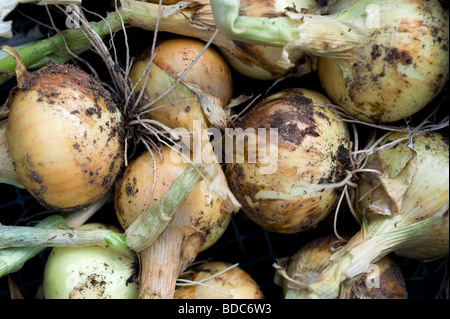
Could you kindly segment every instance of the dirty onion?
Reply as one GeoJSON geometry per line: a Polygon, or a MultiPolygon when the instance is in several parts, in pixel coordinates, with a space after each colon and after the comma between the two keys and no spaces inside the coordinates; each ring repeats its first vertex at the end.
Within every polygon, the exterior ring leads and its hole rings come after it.
{"type": "MultiPolygon", "coordinates": [[[[56,247],[52,249],[46,261],[43,276],[43,293],[45,299],[136,299],[138,295],[138,271],[139,263],[136,253],[128,247],[115,247],[104,244],[102,245],[91,245],[83,247],[56,247]]],[[[90,223],[81,226],[77,229],[87,232],[98,231],[121,232],[117,227],[100,223],[90,223]]]]}
{"type": "Polygon", "coordinates": [[[286,64],[290,62],[289,56],[298,49],[319,58],[318,72],[323,88],[334,103],[345,109],[350,116],[366,122],[386,123],[401,120],[421,110],[439,94],[448,80],[449,60],[448,44],[449,34],[448,13],[437,0],[424,2],[420,0],[371,1],[355,0],[336,1],[335,6],[328,8],[327,15],[311,15],[288,11],[284,17],[260,18],[239,15],[240,0],[211,0],[215,23],[222,33],[235,40],[284,48],[286,64]],[[262,28],[266,32],[259,32],[262,28]]]}
{"type": "MultiPolygon", "coordinates": [[[[303,299],[307,297],[307,286],[319,278],[323,270],[332,263],[331,258],[334,252],[343,246],[345,242],[333,235],[329,235],[314,239],[306,244],[301,248],[292,256],[279,260],[274,266],[277,270],[277,282],[282,288],[285,299],[303,299]]],[[[404,279],[400,268],[390,257],[385,256],[370,267],[369,271],[354,278],[346,280],[342,284],[342,288],[338,299],[407,299],[407,292],[404,279]]]]}
{"type": "Polygon", "coordinates": [[[8,119],[3,121],[0,135],[4,140],[0,143],[2,147],[0,177],[1,182],[24,186],[43,206],[56,211],[69,211],[88,206],[101,198],[111,187],[122,165],[124,156],[124,148],[122,139],[123,129],[122,117],[108,91],[92,77],[80,69],[69,65],[51,64],[31,73],[27,71],[19,59],[17,72],[18,85],[11,90],[7,103],[9,110],[8,119]]]}
{"type": "Polygon", "coordinates": [[[133,160],[126,169],[115,190],[115,208],[117,217],[123,228],[129,233],[129,226],[138,225],[143,228],[159,227],[158,224],[163,223],[165,227],[159,236],[153,236],[150,240],[151,245],[138,249],[140,261],[140,298],[158,298],[169,299],[173,298],[176,281],[181,272],[192,262],[200,251],[209,247],[220,237],[228,225],[232,214],[225,207],[223,201],[220,197],[208,191],[206,181],[202,180],[195,168],[169,146],[161,148],[161,155],[157,154],[153,158],[150,152],[146,151],[133,160]],[[160,203],[161,199],[168,196],[182,200],[172,215],[167,215],[163,209],[158,209],[162,216],[148,223],[135,222],[146,210],[154,208],[160,203]],[[189,170],[192,177],[187,184],[186,180],[175,189],[174,183],[179,182],[184,173],[189,170]]]}
{"type": "Polygon", "coordinates": [[[262,100],[234,123],[235,129],[242,129],[242,133],[235,136],[234,160],[225,166],[231,189],[242,205],[243,212],[259,225],[270,231],[282,233],[295,233],[312,228],[325,218],[336,206],[339,196],[339,188],[326,187],[326,184],[335,184],[345,179],[351,169],[350,156],[350,135],[345,122],[339,121],[340,117],[329,108],[323,106],[328,104],[329,100],[321,94],[311,90],[294,88],[285,90],[271,95],[262,100]],[[266,131],[260,134],[258,128],[266,131]],[[274,153],[270,148],[275,148],[274,153]]]}
{"type": "Polygon", "coordinates": [[[435,132],[419,134],[405,140],[407,133],[395,132],[388,135],[383,141],[382,146],[394,145],[381,150],[371,155],[365,167],[373,169],[364,173],[358,185],[358,210],[361,215],[361,229],[340,249],[332,257],[332,264],[324,270],[316,281],[308,285],[308,298],[319,298],[326,299],[338,297],[341,284],[344,280],[354,278],[367,270],[369,265],[392,252],[405,257],[425,261],[448,255],[449,245],[449,201],[449,151],[448,140],[439,133],[435,132]]]}

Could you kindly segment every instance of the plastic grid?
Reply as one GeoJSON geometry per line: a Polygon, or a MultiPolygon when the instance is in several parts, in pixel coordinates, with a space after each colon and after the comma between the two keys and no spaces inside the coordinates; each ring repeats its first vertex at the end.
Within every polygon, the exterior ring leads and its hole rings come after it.
{"type": "MultiPolygon", "coordinates": [[[[268,232],[249,220],[242,211],[233,216],[230,225],[224,234],[216,244],[198,256],[198,260],[210,259],[237,263],[251,275],[260,286],[266,299],[282,299],[280,288],[273,281],[275,271],[272,265],[277,259],[290,256],[311,239],[327,234],[332,231],[331,218],[321,223],[318,228],[296,234],[281,234],[268,232]]],[[[393,256],[402,268],[410,299],[424,299],[443,298],[448,299],[449,295],[448,286],[448,258],[442,259],[427,263],[420,263],[416,261],[393,256]]],[[[51,212],[46,211],[27,191],[16,188],[12,186],[0,184],[0,222],[7,225],[16,224],[28,225],[34,221],[39,221],[51,212]]],[[[35,298],[42,280],[42,275],[46,259],[51,248],[46,248],[38,255],[27,262],[21,270],[10,275],[11,279],[18,285],[25,299],[35,298]]],[[[269,84],[241,79],[244,84],[235,86],[242,94],[252,94],[256,91],[263,92],[269,84]]],[[[107,203],[91,220],[117,224],[111,205],[107,203]]],[[[12,18],[16,29],[20,33],[26,34],[35,24],[13,11],[12,18]]],[[[302,81],[297,81],[295,85],[313,88],[318,87],[318,82],[314,75],[304,77],[302,81]]],[[[8,277],[0,278],[0,299],[9,299],[8,277]]],[[[5,101],[8,91],[16,84],[12,81],[0,87],[1,102],[5,101]]],[[[139,41],[132,40],[145,38],[137,33],[129,33],[130,43],[137,45],[135,50],[139,52],[139,41]]],[[[439,99],[448,101],[448,92],[446,90],[439,99]]],[[[41,8],[41,14],[37,16],[45,20],[46,12],[41,8]]],[[[287,81],[280,85],[288,87],[293,84],[287,81]]],[[[36,8],[32,5],[33,17],[36,17],[36,8]]],[[[239,75],[235,74],[238,83],[239,85],[239,75]]],[[[26,10],[28,6],[24,5],[20,7],[26,10]]],[[[99,0],[96,4],[101,5],[99,0]]],[[[88,60],[90,56],[87,52],[88,60]]]]}

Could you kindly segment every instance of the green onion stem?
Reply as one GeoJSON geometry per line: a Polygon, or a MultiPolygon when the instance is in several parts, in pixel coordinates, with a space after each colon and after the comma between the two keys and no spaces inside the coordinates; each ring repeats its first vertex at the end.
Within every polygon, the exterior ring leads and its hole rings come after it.
{"type": "MultiPolygon", "coordinates": [[[[52,215],[39,222],[33,227],[28,228],[41,228],[52,232],[56,229],[64,230],[65,231],[70,230],[70,227],[79,227],[85,222],[88,216],[92,216],[101,206],[107,202],[111,195],[109,193],[87,208],[69,213],[65,215],[58,214],[52,215]]],[[[46,248],[46,245],[34,245],[29,247],[13,247],[0,249],[0,278],[10,273],[16,272],[22,268],[25,262],[37,255],[46,248]]],[[[124,238],[114,233],[110,233],[105,236],[104,241],[107,245],[118,247],[122,247],[126,244],[124,238]]],[[[0,235],[2,232],[2,226],[0,226],[0,235]]],[[[18,236],[23,236],[20,232],[18,236]]]]}
{"type": "Polygon", "coordinates": [[[10,226],[0,225],[0,248],[39,247],[74,246],[81,246],[102,245],[106,244],[117,247],[126,247],[125,238],[109,230],[99,229],[80,230],[65,228],[47,228],[23,226],[10,226]]]}
{"type": "Polygon", "coordinates": [[[190,193],[201,178],[198,168],[190,164],[174,182],[168,190],[155,204],[140,215],[126,230],[126,239],[128,247],[138,252],[150,246],[166,228],[175,213],[190,193]]]}
{"type": "MultiPolygon", "coordinates": [[[[74,54],[78,54],[92,47],[90,39],[85,37],[87,33],[79,28],[71,28],[65,30],[60,33],[42,41],[33,42],[29,45],[24,47],[16,48],[19,55],[26,67],[31,69],[40,67],[50,62],[59,62],[64,63],[73,59],[68,50],[74,54]]],[[[123,13],[119,10],[109,13],[105,18],[98,22],[91,22],[90,27],[102,38],[122,28],[123,13]]],[[[0,86],[16,75],[15,74],[16,61],[12,56],[7,56],[0,59],[0,86]]]]}

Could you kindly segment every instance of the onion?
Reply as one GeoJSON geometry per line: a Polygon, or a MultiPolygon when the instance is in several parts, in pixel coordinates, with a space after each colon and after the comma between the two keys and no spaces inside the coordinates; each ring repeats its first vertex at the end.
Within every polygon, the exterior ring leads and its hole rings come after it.
{"type": "Polygon", "coordinates": [[[363,121],[382,123],[398,121],[416,113],[431,102],[442,90],[448,79],[449,61],[448,43],[449,33],[448,13],[437,0],[424,2],[419,0],[412,1],[406,0],[385,1],[341,0],[329,10],[328,15],[307,15],[294,12],[286,12],[287,17],[265,18],[244,17],[239,15],[240,0],[211,0],[215,22],[220,31],[230,38],[251,43],[284,47],[286,58],[293,52],[300,50],[312,55],[320,57],[318,69],[322,86],[332,101],[346,110],[349,115],[363,121]],[[266,33],[257,31],[266,26],[266,33]]]}
{"type": "Polygon", "coordinates": [[[259,286],[250,275],[236,264],[232,265],[231,263],[216,261],[210,261],[196,265],[187,270],[185,275],[178,279],[178,287],[174,294],[174,299],[263,299],[263,295],[259,286]]]}
{"type": "Polygon", "coordinates": [[[10,93],[8,100],[9,113],[6,126],[0,129],[3,140],[0,180],[15,185],[22,185],[43,205],[53,210],[70,211],[85,207],[100,199],[111,188],[116,177],[122,166],[124,149],[122,140],[123,126],[121,115],[110,95],[95,79],[83,71],[70,65],[51,64],[29,74],[25,69],[18,77],[18,85],[10,93]]]}
{"type": "Polygon", "coordinates": [[[224,128],[226,124],[226,116],[224,108],[231,99],[233,86],[231,75],[228,65],[222,57],[213,47],[209,46],[202,52],[205,47],[205,43],[199,40],[186,38],[176,38],[163,41],[155,47],[155,56],[153,56],[150,48],[135,62],[130,72],[130,79],[137,86],[136,94],[140,93],[145,83],[145,92],[141,101],[141,106],[148,117],[172,128],[185,128],[190,132],[194,132],[194,121],[200,121],[202,125],[201,129],[205,129],[212,125],[219,128],[224,128]],[[181,81],[172,88],[171,87],[180,76],[181,81]],[[150,69],[145,71],[150,63],[150,69]],[[144,79],[148,73],[148,79],[144,79]],[[183,74],[185,70],[189,71],[183,74]]]}
{"type": "MultiPolygon", "coordinates": [[[[309,283],[313,283],[332,262],[331,258],[334,252],[343,245],[343,241],[333,235],[329,235],[318,238],[307,243],[292,256],[285,260],[286,270],[278,265],[275,266],[280,274],[284,296],[288,299],[301,299],[307,296],[305,289],[309,283]]],[[[390,257],[386,256],[379,260],[369,268],[368,272],[350,280],[344,282],[338,299],[407,299],[407,292],[403,276],[400,268],[390,257]]]]}
{"type": "MultiPolygon", "coordinates": [[[[43,277],[43,290],[45,299],[136,299],[138,295],[138,268],[139,262],[136,253],[127,247],[117,248],[105,245],[103,246],[68,247],[59,247],[53,248],[46,262],[43,277]]],[[[116,227],[99,223],[90,223],[79,227],[80,230],[103,229],[109,229],[119,233],[120,229],[116,227]]]]}
{"type": "Polygon", "coordinates": [[[346,176],[346,172],[350,167],[350,136],[345,122],[339,121],[339,116],[329,108],[320,106],[329,104],[329,100],[320,93],[305,89],[288,89],[268,96],[236,122],[233,134],[236,139],[234,153],[234,160],[226,163],[226,172],[231,189],[241,204],[243,212],[259,225],[270,231],[282,233],[294,233],[306,230],[315,226],[327,216],[336,206],[339,195],[336,189],[329,188],[324,185],[340,182],[346,176]],[[258,129],[265,129],[260,134],[258,129]],[[266,155],[269,149],[270,155],[266,155]]]}
{"type": "MultiPolygon", "coordinates": [[[[232,67],[242,74],[251,78],[262,80],[276,79],[293,70],[297,72],[310,72],[308,63],[303,64],[305,55],[303,51],[299,50],[290,53],[290,57],[294,62],[287,63],[283,60],[284,54],[282,48],[264,45],[255,45],[240,41],[234,41],[222,33],[214,34],[216,28],[209,1],[203,0],[196,0],[180,1],[172,6],[163,5],[160,9],[156,0],[154,4],[131,0],[121,0],[121,9],[128,24],[149,30],[158,30],[196,38],[207,41],[213,38],[213,42],[219,49],[232,67]],[[158,20],[158,12],[163,13],[158,20]],[[302,64],[306,65],[306,70],[302,69],[302,64]]],[[[244,13],[250,16],[261,17],[282,17],[289,11],[296,11],[306,13],[319,13],[318,3],[313,0],[280,0],[274,1],[248,0],[242,2],[240,9],[244,13]]],[[[259,28],[256,34],[265,32],[265,28],[259,28]]]]}
{"type": "Polygon", "coordinates": [[[349,278],[353,278],[366,271],[369,265],[392,252],[405,257],[426,261],[448,255],[449,249],[449,204],[448,200],[449,190],[449,152],[448,139],[438,132],[432,132],[417,134],[411,138],[405,132],[392,132],[382,141],[380,150],[369,157],[366,167],[380,173],[365,171],[358,185],[359,200],[358,209],[361,214],[361,229],[339,250],[332,257],[333,263],[323,271],[319,279],[308,286],[311,298],[335,298],[338,294],[341,282],[349,278]]]}
{"type": "MultiPolygon", "coordinates": [[[[173,298],[176,281],[179,275],[196,257],[201,250],[211,246],[222,234],[228,225],[232,214],[225,208],[223,200],[218,196],[208,191],[206,181],[202,180],[196,183],[192,190],[180,190],[188,194],[186,198],[170,220],[167,226],[158,238],[153,241],[151,245],[139,251],[141,265],[139,298],[173,298]]],[[[162,160],[158,155],[154,160],[149,152],[144,152],[130,163],[115,190],[115,204],[116,214],[123,228],[126,229],[135,223],[135,219],[148,209],[155,205],[170,191],[174,182],[190,165],[182,160],[176,152],[167,146],[161,149],[162,160]]],[[[171,195],[177,197],[184,196],[179,192],[171,195]]],[[[149,224],[140,226],[150,228],[156,226],[149,224]]],[[[169,218],[164,214],[160,218],[169,218]]]]}

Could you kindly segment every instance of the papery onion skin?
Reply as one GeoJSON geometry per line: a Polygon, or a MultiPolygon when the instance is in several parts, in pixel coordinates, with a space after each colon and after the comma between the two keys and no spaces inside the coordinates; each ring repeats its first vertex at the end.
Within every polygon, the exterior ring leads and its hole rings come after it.
{"type": "MultiPolygon", "coordinates": [[[[104,246],[64,247],[56,247],[52,249],[46,262],[43,278],[43,290],[45,299],[136,299],[138,295],[139,284],[138,279],[139,262],[136,253],[128,248],[116,248],[106,245],[104,246]]],[[[122,232],[118,227],[99,223],[88,223],[77,229],[110,229],[116,232],[122,232]]]]}
{"type": "MultiPolygon", "coordinates": [[[[379,178],[370,173],[364,173],[358,185],[358,192],[361,199],[360,206],[366,209],[366,215],[370,224],[374,224],[382,230],[387,231],[403,227],[418,221],[428,219],[448,203],[449,193],[449,149],[448,138],[439,132],[430,132],[412,137],[412,149],[405,145],[408,141],[401,142],[390,148],[373,154],[368,160],[367,167],[379,170],[383,173],[379,178]],[[375,188],[381,180],[383,184],[375,188]],[[406,179],[409,174],[410,180],[406,179]],[[401,196],[397,195],[400,190],[401,196]],[[390,216],[391,220],[385,216],[390,216]]],[[[448,210],[442,219],[440,230],[435,232],[427,241],[413,248],[408,246],[396,249],[396,253],[405,257],[421,260],[426,260],[448,255],[449,239],[449,219],[448,210]]],[[[382,141],[381,145],[395,141],[406,136],[405,132],[393,132],[382,141]]]]}
{"type": "Polygon", "coordinates": [[[222,274],[215,276],[214,275],[232,266],[231,263],[216,261],[206,262],[196,266],[189,270],[188,280],[197,282],[202,281],[203,284],[185,286],[179,287],[175,292],[174,299],[263,299],[264,297],[260,287],[250,275],[240,267],[236,266],[227,270],[222,274]],[[219,290],[219,291],[203,285],[204,284],[209,285],[219,290]],[[205,281],[203,280],[212,276],[213,278],[205,281]]]}
{"type": "MultiPolygon", "coordinates": [[[[404,119],[416,113],[430,103],[442,90],[448,80],[449,72],[449,20],[448,13],[438,1],[401,0],[389,2],[377,1],[372,3],[379,11],[376,22],[380,24],[368,29],[362,45],[355,50],[353,59],[332,59],[321,57],[318,64],[318,73],[322,86],[332,101],[346,110],[349,115],[363,121],[379,123],[389,123],[404,119]]],[[[349,9],[338,15],[338,19],[343,21],[358,11],[349,9]]]]}
{"type": "MultiPolygon", "coordinates": [[[[341,293],[337,299],[407,299],[408,294],[403,276],[400,267],[394,260],[387,256],[385,256],[372,265],[371,269],[372,273],[367,274],[363,274],[357,278],[345,281],[342,285],[341,293]]],[[[322,271],[327,267],[332,264],[332,256],[335,251],[345,243],[340,239],[333,235],[327,235],[314,239],[306,244],[296,252],[293,256],[289,258],[286,272],[292,279],[304,284],[308,284],[318,279],[322,271]]],[[[289,288],[289,284],[287,280],[283,280],[282,286],[285,297],[289,288]]]]}
{"type": "MultiPolygon", "coordinates": [[[[325,218],[336,206],[340,190],[331,188],[325,189],[298,185],[302,182],[314,185],[340,182],[346,175],[345,170],[350,167],[349,149],[350,136],[345,122],[336,120],[340,117],[330,109],[319,105],[326,105],[330,101],[320,93],[305,89],[288,89],[272,95],[262,101],[235,123],[236,127],[245,130],[253,127],[258,133],[258,128],[266,128],[266,136],[269,141],[269,129],[278,129],[276,164],[276,171],[266,174],[260,174],[263,165],[259,158],[255,163],[249,163],[247,151],[243,163],[226,163],[226,172],[230,188],[242,205],[243,212],[259,225],[270,231],[284,233],[295,233],[312,228],[325,218]]],[[[251,149],[255,139],[249,137],[243,147],[251,149]]]]}
{"type": "Polygon", "coordinates": [[[69,65],[51,64],[27,75],[11,93],[8,102],[10,110],[8,121],[7,137],[10,156],[13,162],[18,179],[33,196],[43,205],[51,209],[61,211],[74,210],[85,207],[99,199],[111,188],[116,177],[122,166],[124,154],[123,145],[123,128],[122,117],[110,95],[95,79],[83,71],[69,65]]]}

